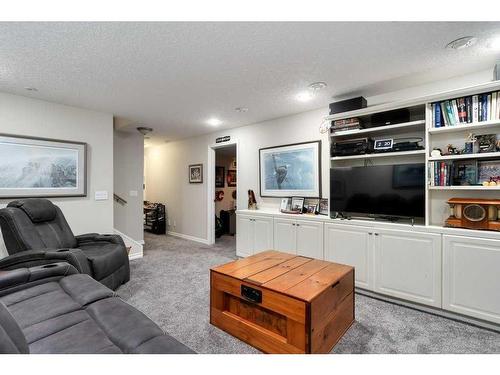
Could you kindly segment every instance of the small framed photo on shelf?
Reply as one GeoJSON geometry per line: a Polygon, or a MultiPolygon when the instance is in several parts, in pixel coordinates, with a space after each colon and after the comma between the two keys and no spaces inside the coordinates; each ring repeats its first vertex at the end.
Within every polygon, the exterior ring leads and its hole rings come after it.
{"type": "Polygon", "coordinates": [[[453,167],[453,185],[460,186],[469,186],[478,184],[477,177],[478,165],[477,160],[465,160],[463,161],[458,161],[454,162],[453,167]]]}
{"type": "Polygon", "coordinates": [[[292,197],[291,200],[291,211],[297,212],[301,213],[303,209],[304,205],[304,197],[292,197]]]}
{"type": "Polygon", "coordinates": [[[494,160],[490,161],[482,161],[478,163],[478,183],[483,184],[487,182],[500,180],[500,160],[494,160]]]}
{"type": "Polygon", "coordinates": [[[309,215],[314,215],[316,214],[318,205],[316,204],[306,204],[305,207],[305,213],[309,215]]]}
{"type": "Polygon", "coordinates": [[[283,198],[281,199],[280,210],[281,212],[290,211],[290,198],[283,198]]]}
{"type": "Polygon", "coordinates": [[[316,213],[318,210],[319,203],[319,199],[315,198],[306,198],[304,202],[304,205],[305,213],[310,214],[316,214],[316,213]]]}
{"type": "Polygon", "coordinates": [[[329,214],[328,199],[323,198],[319,200],[319,206],[318,210],[320,215],[326,215],[328,216],[329,214]]]}
{"type": "Polygon", "coordinates": [[[189,165],[189,183],[203,183],[203,164],[192,164],[194,165],[189,165]]]}

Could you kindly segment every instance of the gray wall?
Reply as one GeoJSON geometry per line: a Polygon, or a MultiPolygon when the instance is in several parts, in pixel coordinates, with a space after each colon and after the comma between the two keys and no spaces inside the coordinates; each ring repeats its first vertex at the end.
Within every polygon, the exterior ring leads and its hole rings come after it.
{"type": "Polygon", "coordinates": [[[113,157],[114,169],[114,192],[128,202],[124,205],[114,202],[114,223],[115,229],[126,235],[136,241],[143,242],[143,181],[144,159],[144,140],[142,135],[138,133],[130,133],[114,130],[114,153],[113,157]],[[130,192],[137,192],[137,196],[130,192]]]}
{"type": "MultiPolygon", "coordinates": [[[[50,199],[61,208],[75,234],[90,232],[113,233],[113,205],[112,201],[113,183],[113,118],[111,114],[97,112],[9,94],[0,93],[0,133],[41,137],[84,142],[88,143],[87,168],[87,197],[57,198],[50,199]],[[110,199],[102,201],[94,201],[94,191],[107,191],[110,199]]],[[[0,236],[0,257],[6,256],[3,240],[0,236]]],[[[7,199],[0,200],[0,207],[3,207],[11,200],[7,199]]]]}

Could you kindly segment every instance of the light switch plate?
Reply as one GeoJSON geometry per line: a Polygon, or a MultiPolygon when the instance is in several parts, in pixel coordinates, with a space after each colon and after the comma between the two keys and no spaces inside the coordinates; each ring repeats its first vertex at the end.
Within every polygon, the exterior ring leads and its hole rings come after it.
{"type": "Polygon", "coordinates": [[[108,192],[106,191],[95,191],[95,199],[96,201],[101,200],[107,200],[108,198],[108,192]]]}
{"type": "Polygon", "coordinates": [[[137,197],[138,195],[138,191],[134,190],[130,190],[132,191],[129,191],[129,196],[133,197],[137,197]]]}

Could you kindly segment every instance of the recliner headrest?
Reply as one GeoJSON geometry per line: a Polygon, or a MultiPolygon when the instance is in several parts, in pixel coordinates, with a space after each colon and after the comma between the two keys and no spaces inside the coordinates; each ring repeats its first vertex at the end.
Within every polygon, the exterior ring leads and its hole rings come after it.
{"type": "Polygon", "coordinates": [[[20,209],[24,211],[28,216],[32,222],[37,223],[51,221],[55,219],[57,211],[55,206],[52,202],[47,199],[37,198],[29,198],[25,199],[13,201],[8,204],[8,207],[15,207],[20,209]]]}

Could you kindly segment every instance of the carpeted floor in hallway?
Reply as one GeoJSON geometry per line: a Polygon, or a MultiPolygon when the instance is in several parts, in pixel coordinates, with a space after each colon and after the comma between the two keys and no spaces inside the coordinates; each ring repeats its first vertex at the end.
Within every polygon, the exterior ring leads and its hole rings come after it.
{"type": "MultiPolygon", "coordinates": [[[[259,353],[259,351],[209,324],[209,268],[236,259],[234,237],[224,236],[213,247],[169,236],[159,236],[145,233],[146,244],[143,258],[131,262],[131,281],[117,290],[120,296],[154,320],[167,332],[199,353],[259,353]]],[[[332,352],[337,353],[500,353],[500,333],[498,333],[357,294],[356,299],[356,321],[332,352]]]]}

